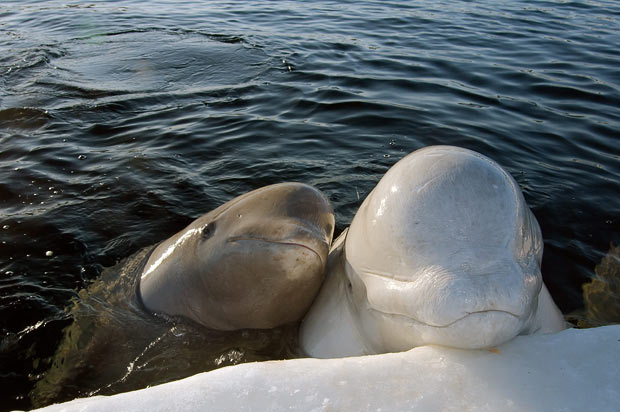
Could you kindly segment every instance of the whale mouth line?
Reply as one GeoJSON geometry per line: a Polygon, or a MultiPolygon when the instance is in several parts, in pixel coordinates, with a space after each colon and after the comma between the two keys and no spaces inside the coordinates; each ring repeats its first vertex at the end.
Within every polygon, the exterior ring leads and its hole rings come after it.
{"type": "Polygon", "coordinates": [[[322,265],[324,264],[323,259],[319,253],[311,247],[305,244],[297,242],[281,240],[275,240],[259,237],[234,237],[227,239],[227,243],[232,243],[242,241],[256,241],[275,244],[301,247],[310,251],[319,259],[322,265]]]}
{"type": "Polygon", "coordinates": [[[493,309],[483,310],[468,312],[466,311],[464,315],[448,323],[444,324],[434,324],[422,321],[407,315],[384,312],[380,310],[369,307],[370,310],[379,314],[386,317],[395,318],[399,319],[405,322],[412,323],[420,324],[428,327],[437,328],[448,328],[472,315],[481,314],[492,313],[496,313],[508,315],[517,319],[521,318],[520,316],[512,312],[504,310],[498,309],[493,309]]]}

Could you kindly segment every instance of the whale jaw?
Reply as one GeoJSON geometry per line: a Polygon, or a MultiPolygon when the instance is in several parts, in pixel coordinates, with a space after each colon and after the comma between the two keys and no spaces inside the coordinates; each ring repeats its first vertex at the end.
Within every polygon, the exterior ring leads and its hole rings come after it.
{"type": "Polygon", "coordinates": [[[378,352],[407,350],[416,346],[435,344],[460,348],[482,348],[498,345],[511,339],[528,329],[537,307],[536,300],[542,285],[542,278],[539,270],[535,270],[526,265],[521,265],[504,255],[496,261],[488,261],[483,265],[463,264],[454,255],[452,265],[437,265],[391,274],[378,272],[364,265],[356,265],[346,260],[345,252],[344,272],[351,285],[349,299],[359,317],[360,328],[378,352]]]}
{"type": "Polygon", "coordinates": [[[488,310],[471,313],[447,325],[430,325],[405,316],[388,314],[375,310],[367,309],[360,318],[360,323],[365,331],[365,335],[373,342],[373,346],[379,348],[377,352],[394,352],[407,350],[413,347],[431,344],[467,349],[478,349],[496,346],[506,342],[523,332],[526,322],[520,317],[508,312],[497,310],[488,310]]]}

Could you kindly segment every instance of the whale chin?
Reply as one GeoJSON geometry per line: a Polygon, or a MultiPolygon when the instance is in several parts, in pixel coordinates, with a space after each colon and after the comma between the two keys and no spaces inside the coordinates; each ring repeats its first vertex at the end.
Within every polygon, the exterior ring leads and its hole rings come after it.
{"type": "Polygon", "coordinates": [[[450,325],[442,328],[434,328],[440,329],[439,333],[434,336],[429,337],[432,343],[468,349],[486,348],[502,344],[510,340],[518,335],[522,331],[523,323],[520,318],[508,312],[492,310],[472,313],[456,321],[450,325]]]}
{"type": "Polygon", "coordinates": [[[434,325],[421,322],[405,316],[387,314],[372,309],[374,319],[379,321],[378,334],[382,337],[382,345],[389,351],[401,351],[408,350],[414,347],[424,345],[439,345],[465,349],[481,349],[501,345],[523,332],[523,319],[509,312],[494,310],[480,311],[468,314],[446,325],[434,325]]]}

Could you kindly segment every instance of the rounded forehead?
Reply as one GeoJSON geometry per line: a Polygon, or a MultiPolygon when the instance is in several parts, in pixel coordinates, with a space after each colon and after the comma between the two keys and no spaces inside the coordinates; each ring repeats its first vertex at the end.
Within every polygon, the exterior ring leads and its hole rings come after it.
{"type": "Polygon", "coordinates": [[[439,146],[419,150],[402,159],[389,170],[366,199],[352,222],[347,243],[347,258],[363,261],[385,259],[390,255],[395,259],[407,261],[414,254],[419,265],[426,255],[431,260],[444,256],[453,260],[463,251],[473,251],[482,249],[508,249],[520,235],[526,209],[523,197],[515,181],[498,164],[483,156],[469,150],[445,146],[439,146]],[[374,254],[376,249],[383,252],[383,257],[374,254]]]}
{"type": "Polygon", "coordinates": [[[456,226],[470,229],[468,235],[491,229],[496,231],[513,227],[523,202],[521,194],[514,180],[497,164],[472,152],[462,150],[454,151],[440,149],[433,151],[424,151],[410,159],[405,159],[401,167],[395,167],[385,183],[371,201],[380,201],[393,195],[392,201],[395,207],[395,219],[411,220],[424,226],[441,228],[445,226],[456,226]]]}
{"type": "Polygon", "coordinates": [[[262,214],[268,215],[273,214],[305,218],[326,213],[333,213],[328,200],[317,188],[301,183],[282,183],[268,186],[249,192],[230,201],[211,212],[213,218],[227,214],[262,214]]]}

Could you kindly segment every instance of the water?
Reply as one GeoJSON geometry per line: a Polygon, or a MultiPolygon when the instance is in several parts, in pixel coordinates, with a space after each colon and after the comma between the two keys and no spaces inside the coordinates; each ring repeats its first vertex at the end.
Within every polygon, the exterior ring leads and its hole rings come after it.
{"type": "MultiPolygon", "coordinates": [[[[337,216],[337,234],[348,225],[361,202],[391,164],[415,149],[432,144],[454,144],[476,150],[498,161],[515,176],[542,227],[545,243],[543,277],[564,314],[583,307],[581,288],[613,242],[620,243],[620,132],[620,5],[613,1],[519,1],[437,2],[321,1],[301,2],[143,1],[83,2],[65,1],[4,1],[0,6],[0,391],[0,409],[31,408],[29,392],[44,375],[73,315],[65,310],[81,290],[100,277],[104,269],[171,235],[196,217],[235,196],[263,185],[285,181],[300,181],[317,186],[329,196],[337,216]]],[[[237,349],[253,357],[252,343],[243,336],[241,346],[220,349],[219,356],[233,356],[237,349]]]]}

